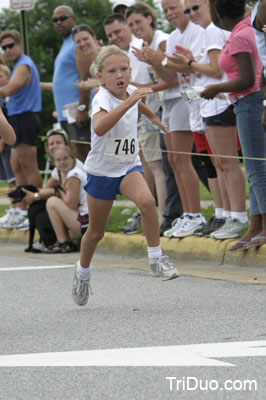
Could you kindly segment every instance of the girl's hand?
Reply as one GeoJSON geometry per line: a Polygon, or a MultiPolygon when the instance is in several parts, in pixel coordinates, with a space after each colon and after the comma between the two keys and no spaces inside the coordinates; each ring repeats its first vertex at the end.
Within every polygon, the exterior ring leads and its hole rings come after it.
{"type": "Polygon", "coordinates": [[[201,92],[200,96],[206,99],[213,99],[219,92],[219,91],[216,86],[217,85],[209,85],[207,86],[206,86],[202,93],[201,92]]]}
{"type": "Polygon", "coordinates": [[[127,99],[126,102],[127,100],[130,104],[132,106],[140,100],[146,97],[154,91],[151,88],[147,87],[142,87],[144,88],[139,88],[134,91],[127,99]]]}
{"type": "Polygon", "coordinates": [[[263,25],[262,31],[265,32],[266,32],[266,25],[263,25]]]}

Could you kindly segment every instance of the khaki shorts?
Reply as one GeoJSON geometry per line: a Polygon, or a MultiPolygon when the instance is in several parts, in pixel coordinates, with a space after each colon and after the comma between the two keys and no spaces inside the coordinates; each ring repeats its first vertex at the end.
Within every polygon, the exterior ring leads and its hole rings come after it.
{"type": "Polygon", "coordinates": [[[141,148],[145,161],[148,162],[162,160],[162,152],[160,146],[160,131],[156,125],[155,125],[149,120],[145,116],[141,116],[140,120],[138,124],[138,136],[139,144],[141,148]]]}

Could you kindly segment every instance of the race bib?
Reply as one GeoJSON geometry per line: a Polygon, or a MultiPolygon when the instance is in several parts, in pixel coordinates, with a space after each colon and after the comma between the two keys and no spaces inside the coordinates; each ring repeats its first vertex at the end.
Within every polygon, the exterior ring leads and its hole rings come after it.
{"type": "Polygon", "coordinates": [[[139,150],[139,146],[137,138],[107,138],[106,145],[104,157],[105,161],[112,162],[133,162],[138,154],[139,150]]]}

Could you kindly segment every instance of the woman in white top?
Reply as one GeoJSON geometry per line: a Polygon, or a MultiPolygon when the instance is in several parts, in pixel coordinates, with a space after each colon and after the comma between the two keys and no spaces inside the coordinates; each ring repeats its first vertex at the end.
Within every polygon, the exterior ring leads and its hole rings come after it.
{"type": "MultiPolygon", "coordinates": [[[[185,8],[184,13],[187,14],[193,23],[201,25],[205,30],[206,34],[206,49],[201,58],[196,61],[193,54],[181,47],[176,46],[176,52],[170,60],[178,63],[178,66],[185,67],[189,62],[191,71],[195,76],[195,85],[201,87],[225,81],[225,77],[218,65],[218,60],[220,52],[230,34],[231,33],[216,27],[211,21],[209,8],[207,0],[185,0],[185,8]]],[[[224,207],[223,218],[226,218],[225,224],[220,228],[209,235],[216,239],[236,238],[247,224],[248,220],[245,203],[245,180],[241,169],[239,160],[235,158],[215,158],[214,161],[219,179],[221,183],[224,207]]],[[[201,114],[207,126],[207,138],[213,154],[217,154],[236,157],[237,155],[237,143],[236,120],[232,104],[227,94],[222,98],[216,98],[212,100],[201,99],[201,114]]],[[[231,250],[241,247],[243,243],[239,243],[231,248],[231,250]]]]}
{"type": "MultiPolygon", "coordinates": [[[[142,117],[139,124],[139,139],[144,157],[154,177],[155,185],[160,213],[159,218],[160,226],[162,223],[165,210],[165,204],[167,192],[166,189],[166,180],[163,168],[162,157],[160,146],[160,132],[157,127],[152,124],[147,118],[142,117]]],[[[125,14],[129,28],[133,35],[139,39],[143,39],[146,46],[149,46],[155,50],[160,49],[163,53],[166,48],[166,41],[168,36],[169,35],[160,30],[156,29],[157,16],[154,10],[147,4],[139,2],[129,7],[125,14]]],[[[158,93],[154,92],[146,98],[146,104],[153,112],[158,113],[161,105],[158,93]]],[[[148,70],[152,79],[146,84],[150,87],[156,80],[150,66],[149,65],[148,70]]],[[[134,54],[137,56],[141,53],[141,49],[136,49],[134,54]]],[[[140,85],[136,84],[139,87],[144,87],[145,85],[140,85]]],[[[147,68],[146,67],[143,63],[143,68],[147,68]]]]}
{"type": "MultiPolygon", "coordinates": [[[[171,66],[163,52],[154,50],[149,47],[144,47],[143,50],[145,60],[153,66],[159,77],[168,83],[179,81],[179,86],[174,98],[170,98],[165,101],[164,108],[164,113],[162,121],[167,125],[170,134],[164,135],[164,140],[168,153],[168,160],[173,170],[183,206],[183,214],[173,229],[170,229],[171,233],[171,237],[183,237],[193,235],[194,231],[206,221],[201,213],[199,189],[199,181],[191,160],[191,156],[183,153],[191,152],[193,145],[193,138],[191,130],[192,115],[187,105],[181,96],[181,88],[187,87],[191,87],[190,74],[183,70],[177,74],[175,67],[170,69],[171,66]]],[[[181,44],[189,47],[199,55],[204,47],[204,32],[202,28],[190,22],[183,12],[183,7],[181,1],[177,0],[162,0],[162,8],[168,22],[176,28],[169,36],[166,43],[166,49],[169,54],[173,53],[176,44],[181,44]]],[[[168,237],[168,230],[163,234],[168,237]]],[[[194,118],[193,123],[199,122],[194,118]]]]}
{"type": "Polygon", "coordinates": [[[72,290],[74,301],[79,305],[84,305],[88,302],[90,276],[92,267],[91,262],[95,250],[98,243],[103,237],[113,203],[117,194],[122,194],[134,202],[141,212],[142,224],[148,246],[148,255],[151,275],[167,280],[179,277],[178,271],[162,254],[159,235],[159,223],[154,200],[143,177],[140,160],[138,153],[137,124],[139,113],[143,113],[162,129],[166,129],[154,114],[142,103],[141,99],[153,91],[148,88],[137,89],[133,86],[129,85],[130,75],[129,59],[125,52],[113,45],[103,49],[97,58],[97,77],[101,85],[99,92],[95,96],[92,103],[92,137],[91,150],[86,159],[85,166],[87,173],[87,183],[84,187],[87,192],[88,205],[90,212],[90,222],[87,230],[81,241],[81,257],[77,264],[75,271],[72,290]]]}
{"type": "Polygon", "coordinates": [[[55,189],[55,195],[49,198],[46,203],[46,207],[50,220],[55,232],[57,240],[54,244],[43,251],[50,254],[55,253],[66,253],[77,250],[75,246],[70,239],[69,232],[70,231],[77,235],[81,236],[84,231],[85,222],[88,222],[88,211],[86,198],[86,194],[83,188],[86,182],[86,174],[84,170],[77,165],[76,159],[69,147],[65,146],[58,146],[53,153],[55,168],[52,173],[52,177],[58,185],[55,189]]]}

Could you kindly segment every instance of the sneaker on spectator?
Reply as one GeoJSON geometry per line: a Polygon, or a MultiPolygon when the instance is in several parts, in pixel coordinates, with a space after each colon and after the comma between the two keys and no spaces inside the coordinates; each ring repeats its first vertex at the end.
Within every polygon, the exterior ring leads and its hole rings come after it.
{"type": "Polygon", "coordinates": [[[187,217],[183,215],[179,218],[176,218],[172,223],[172,227],[164,232],[163,235],[165,237],[170,238],[174,237],[173,234],[177,231],[179,227],[185,219],[187,217]]]}
{"type": "Polygon", "coordinates": [[[9,219],[12,214],[11,213],[9,208],[6,212],[6,214],[0,218],[0,228],[4,226],[8,221],[9,219]]]}
{"type": "Polygon", "coordinates": [[[206,223],[206,222],[205,218],[203,216],[199,215],[200,216],[191,217],[193,216],[187,216],[186,218],[174,233],[173,232],[173,237],[177,238],[181,238],[194,235],[195,230],[206,223]]]}
{"type": "Polygon", "coordinates": [[[11,214],[7,222],[2,225],[3,228],[7,229],[11,229],[15,228],[21,224],[26,218],[27,220],[27,215],[23,214],[19,212],[14,213],[16,214],[11,214]]]}
{"type": "Polygon", "coordinates": [[[20,224],[16,226],[16,229],[20,231],[25,231],[29,230],[29,220],[27,216],[20,224]]]}
{"type": "Polygon", "coordinates": [[[149,263],[150,269],[150,274],[155,277],[161,277],[163,281],[164,280],[170,280],[179,277],[180,275],[177,269],[170,261],[168,256],[162,256],[151,259],[153,260],[149,263]]]}
{"type": "Polygon", "coordinates": [[[135,212],[137,213],[134,213],[132,218],[130,222],[127,226],[122,227],[121,230],[124,234],[128,234],[128,235],[132,234],[137,233],[138,229],[141,225],[141,215],[139,212],[135,212]]]}
{"type": "Polygon", "coordinates": [[[217,230],[225,223],[225,219],[221,218],[216,218],[214,215],[207,223],[196,229],[196,230],[194,233],[194,235],[199,236],[208,236],[213,232],[217,230]]]}
{"type": "Polygon", "coordinates": [[[249,223],[249,221],[245,222],[247,223],[242,223],[238,220],[237,219],[227,218],[223,226],[219,229],[218,230],[211,233],[210,236],[215,239],[229,239],[238,237],[243,228],[248,227],[249,223]]]}
{"type": "Polygon", "coordinates": [[[81,280],[78,273],[77,269],[77,265],[76,264],[74,272],[74,276],[72,290],[72,295],[74,300],[76,304],[80,305],[84,305],[87,304],[89,296],[90,286],[89,282],[90,278],[86,280],[81,280]]]}

